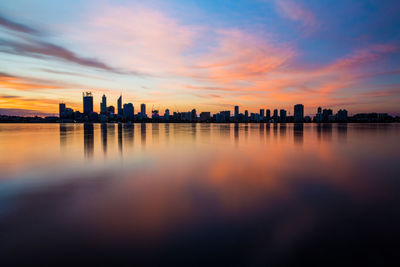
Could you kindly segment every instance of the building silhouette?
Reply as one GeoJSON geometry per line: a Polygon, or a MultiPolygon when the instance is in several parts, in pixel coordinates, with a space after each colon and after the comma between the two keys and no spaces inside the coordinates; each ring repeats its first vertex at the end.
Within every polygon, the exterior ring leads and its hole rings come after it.
{"type": "Polygon", "coordinates": [[[65,113],[66,105],[65,103],[64,103],[59,103],[59,116],[62,117],[61,115],[64,111],[65,113]]]}
{"type": "Polygon", "coordinates": [[[170,112],[169,109],[166,109],[164,113],[164,119],[168,121],[170,116],[170,112]]]}
{"type": "Polygon", "coordinates": [[[273,118],[274,122],[278,122],[279,120],[278,114],[278,110],[276,109],[274,109],[273,114],[273,118]]]}
{"type": "Polygon", "coordinates": [[[93,96],[91,92],[84,92],[83,95],[83,113],[86,115],[88,115],[93,112],[93,96]]]}
{"type": "Polygon", "coordinates": [[[336,120],[340,122],[347,122],[348,118],[348,114],[347,110],[343,109],[344,110],[340,109],[337,114],[336,116],[336,120]]]}
{"type": "Polygon", "coordinates": [[[330,122],[328,121],[333,120],[333,110],[331,109],[323,109],[322,114],[322,122],[330,122]]]}
{"type": "Polygon", "coordinates": [[[349,117],[346,109],[339,109],[335,115],[331,109],[323,109],[319,106],[314,117],[304,116],[304,108],[303,104],[296,104],[294,107],[294,115],[292,116],[284,109],[274,109],[271,117],[271,109],[260,109],[258,114],[254,112],[249,115],[249,111],[245,109],[244,113],[239,113],[239,105],[233,106],[233,116],[231,117],[232,110],[226,110],[212,114],[209,112],[201,112],[199,117],[196,108],[186,112],[174,112],[171,115],[169,109],[165,109],[164,117],[159,114],[159,110],[152,110],[152,117],[148,118],[146,112],[146,104],[141,104],[139,113],[135,114],[133,104],[129,103],[122,105],[122,95],[117,99],[118,111],[118,116],[115,112],[115,108],[112,106],[107,107],[107,99],[105,94],[102,95],[100,106],[100,114],[93,111],[93,97],[91,92],[83,92],[83,113],[67,107],[65,103],[59,103],[59,117],[53,116],[49,116],[45,118],[35,117],[0,116],[0,122],[99,122],[103,123],[108,122],[140,121],[144,123],[147,122],[177,122],[215,122],[228,123],[233,122],[238,123],[257,122],[255,123],[273,122],[292,123],[327,122],[331,123],[336,122],[346,123],[347,122],[400,122],[400,116],[394,117],[386,113],[369,113],[355,114],[349,117]]]}
{"type": "Polygon", "coordinates": [[[266,109],[266,119],[268,123],[271,119],[271,113],[270,109],[266,109]]]}
{"type": "Polygon", "coordinates": [[[304,106],[302,104],[298,104],[294,106],[294,122],[300,123],[303,122],[304,118],[304,106]]]}
{"type": "Polygon", "coordinates": [[[140,114],[142,119],[146,118],[147,117],[146,112],[146,104],[141,104],[140,108],[141,107],[140,111],[141,109],[140,114]]]}
{"type": "Polygon", "coordinates": [[[282,109],[280,111],[280,122],[286,122],[287,118],[287,114],[286,110],[282,109]]]}
{"type": "Polygon", "coordinates": [[[264,116],[264,109],[260,109],[260,114],[259,114],[262,119],[264,116]]]}
{"type": "Polygon", "coordinates": [[[104,93],[102,97],[102,102],[100,104],[100,114],[107,114],[107,108],[106,97],[104,93]]]}
{"type": "Polygon", "coordinates": [[[123,117],[128,120],[131,121],[133,120],[134,116],[134,108],[132,103],[126,103],[128,104],[124,104],[123,109],[123,117]]]}
{"type": "Polygon", "coordinates": [[[123,115],[122,104],[122,95],[118,98],[117,103],[117,105],[118,115],[122,116],[123,115]]]}

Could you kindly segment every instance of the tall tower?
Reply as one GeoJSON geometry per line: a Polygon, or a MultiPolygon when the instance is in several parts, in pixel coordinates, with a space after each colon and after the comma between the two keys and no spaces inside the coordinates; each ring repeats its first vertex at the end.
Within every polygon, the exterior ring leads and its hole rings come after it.
{"type": "Polygon", "coordinates": [[[142,117],[145,117],[146,115],[146,105],[145,104],[141,104],[141,113],[142,117]]]}
{"type": "Polygon", "coordinates": [[[59,103],[59,117],[61,118],[63,114],[64,113],[66,108],[66,104],[64,103],[59,103]]]}
{"type": "Polygon", "coordinates": [[[100,104],[100,113],[102,114],[106,114],[107,112],[107,110],[106,97],[104,93],[102,97],[102,102],[100,104]]]}
{"type": "Polygon", "coordinates": [[[83,95],[83,113],[86,115],[88,115],[93,112],[93,97],[91,92],[84,92],[83,95]]]}
{"type": "Polygon", "coordinates": [[[238,118],[239,112],[239,106],[235,106],[234,109],[234,117],[237,118],[238,118]]]}
{"type": "Polygon", "coordinates": [[[118,98],[117,103],[118,115],[122,116],[123,115],[122,104],[122,95],[118,98]]]}

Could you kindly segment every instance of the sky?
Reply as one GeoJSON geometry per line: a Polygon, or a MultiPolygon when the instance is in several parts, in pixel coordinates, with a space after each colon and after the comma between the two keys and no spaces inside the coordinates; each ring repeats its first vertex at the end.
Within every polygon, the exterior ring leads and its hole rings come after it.
{"type": "Polygon", "coordinates": [[[58,103],[65,102],[68,107],[82,111],[82,92],[91,91],[94,96],[94,108],[98,113],[102,94],[107,95],[107,104],[116,106],[117,99],[122,93],[123,103],[133,102],[136,114],[142,102],[147,105],[147,113],[153,110],[189,111],[196,107],[197,112],[231,110],[238,104],[241,111],[258,112],[260,108],[285,109],[293,114],[293,104],[304,103],[306,115],[315,114],[318,106],[335,110],[346,108],[352,114],[364,112],[385,112],[395,115],[400,115],[400,2],[396,0],[309,0],[305,1],[283,0],[193,0],[99,1],[1,0],[0,5],[0,114],[49,115],[58,113],[58,103]]]}

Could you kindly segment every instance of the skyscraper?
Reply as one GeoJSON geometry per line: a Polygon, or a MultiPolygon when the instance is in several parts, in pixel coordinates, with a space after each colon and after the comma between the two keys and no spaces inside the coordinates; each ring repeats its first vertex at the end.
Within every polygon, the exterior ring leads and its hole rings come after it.
{"type": "Polygon", "coordinates": [[[294,122],[303,122],[304,118],[304,106],[302,104],[298,104],[294,106],[294,122]]]}
{"type": "Polygon", "coordinates": [[[123,117],[128,120],[132,120],[134,115],[134,108],[132,103],[126,103],[128,104],[124,104],[123,109],[123,117]]]}
{"type": "Polygon", "coordinates": [[[248,110],[245,110],[245,118],[247,119],[249,115],[248,114],[248,110]]]}
{"type": "Polygon", "coordinates": [[[61,114],[64,113],[66,108],[66,104],[64,103],[59,103],[59,116],[60,118],[64,115],[61,114]]]}
{"type": "Polygon", "coordinates": [[[237,119],[239,114],[239,106],[235,106],[234,109],[234,115],[235,119],[237,119]]]}
{"type": "Polygon", "coordinates": [[[274,109],[273,114],[273,119],[277,120],[278,118],[278,110],[276,109],[274,109]]]}
{"type": "Polygon", "coordinates": [[[83,95],[83,113],[86,115],[88,115],[93,112],[93,97],[91,92],[84,92],[83,95]]]}
{"type": "Polygon", "coordinates": [[[260,109],[260,117],[264,117],[264,109],[260,109]]]}
{"type": "Polygon", "coordinates": [[[287,114],[286,110],[282,109],[280,111],[280,122],[286,122],[286,114],[287,114]]]}
{"type": "Polygon", "coordinates": [[[196,109],[193,109],[191,112],[191,120],[194,121],[197,119],[197,114],[196,109]]]}
{"type": "Polygon", "coordinates": [[[315,118],[316,122],[322,122],[322,108],[320,107],[318,107],[316,116],[315,118]]]}
{"type": "Polygon", "coordinates": [[[118,98],[117,103],[118,115],[122,116],[123,115],[122,104],[122,95],[118,98]]]}
{"type": "Polygon", "coordinates": [[[146,105],[145,104],[141,104],[141,113],[140,111],[142,118],[146,118],[147,117],[146,112],[146,105]]]}
{"type": "Polygon", "coordinates": [[[270,109],[266,109],[266,119],[268,122],[271,118],[271,114],[270,109]]]}
{"type": "Polygon", "coordinates": [[[344,110],[340,109],[337,114],[336,117],[337,121],[342,122],[346,122],[348,118],[348,114],[347,110],[343,109],[344,110]]]}
{"type": "Polygon", "coordinates": [[[329,117],[333,115],[333,113],[332,109],[324,109],[322,112],[322,120],[323,122],[327,122],[329,121],[329,117]]]}
{"type": "Polygon", "coordinates": [[[166,109],[164,114],[164,118],[165,120],[169,120],[170,113],[169,109],[166,109]]]}
{"type": "Polygon", "coordinates": [[[107,112],[107,110],[106,97],[104,93],[102,97],[102,102],[100,104],[100,113],[102,114],[106,114],[107,112]]]}

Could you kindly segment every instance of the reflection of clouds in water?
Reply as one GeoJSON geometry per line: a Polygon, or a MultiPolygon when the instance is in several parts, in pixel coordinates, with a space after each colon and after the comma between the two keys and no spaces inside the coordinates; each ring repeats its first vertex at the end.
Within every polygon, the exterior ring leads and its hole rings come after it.
{"type": "MultiPolygon", "coordinates": [[[[71,147],[77,142],[86,155],[91,153],[93,161],[97,160],[93,147],[106,147],[108,155],[118,151],[122,137],[124,165],[95,165],[84,175],[75,169],[75,174],[68,173],[76,163],[64,161],[65,171],[57,174],[66,178],[54,183],[54,173],[49,171],[47,177],[42,177],[41,186],[34,189],[27,187],[8,198],[2,197],[2,204],[9,208],[1,214],[0,229],[7,233],[1,241],[16,247],[0,247],[0,251],[10,259],[17,255],[48,255],[67,260],[81,252],[99,262],[112,259],[134,263],[163,261],[164,257],[179,260],[183,254],[212,261],[214,253],[229,263],[289,264],[294,259],[320,263],[333,256],[342,262],[354,243],[363,240],[358,246],[363,251],[372,255],[387,255],[395,245],[390,242],[399,239],[397,228],[399,217],[393,207],[400,201],[397,191],[396,180],[399,169],[396,158],[387,156],[397,153],[399,145],[395,134],[390,135],[390,127],[381,131],[377,128],[372,128],[372,135],[356,126],[331,125],[330,129],[320,128],[316,125],[224,124],[219,125],[199,124],[194,129],[193,125],[136,125],[130,128],[126,125],[118,126],[118,142],[113,143],[106,137],[115,134],[114,126],[94,124],[76,132],[78,138],[74,139],[63,125],[54,141],[57,145],[67,135],[64,146],[71,147]],[[131,151],[125,148],[139,144],[146,145],[146,131],[154,141],[147,143],[146,151],[131,151]],[[261,138],[276,126],[275,142],[260,143],[261,138]],[[189,151],[185,145],[192,140],[201,143],[207,141],[205,146],[191,146],[189,151]],[[241,145],[246,132],[249,136],[245,145],[241,145]],[[135,126],[141,138],[134,138],[135,126]],[[216,149],[216,145],[223,141],[223,149],[216,149]],[[351,147],[342,143],[344,138],[351,143],[351,147]],[[302,150],[291,148],[302,143],[302,150]],[[378,243],[387,245],[383,248],[376,247],[378,243]],[[366,153],[372,146],[375,153],[366,153]],[[36,221],[27,228],[26,222],[36,221]],[[84,147],[80,144],[83,133],[84,147]],[[385,139],[376,140],[378,134],[385,139]],[[294,139],[288,138],[292,132],[294,139]],[[392,144],[387,146],[382,140],[392,144]],[[389,146],[394,152],[388,151],[389,146]]],[[[19,256],[20,260],[32,258],[19,256]]]]}

